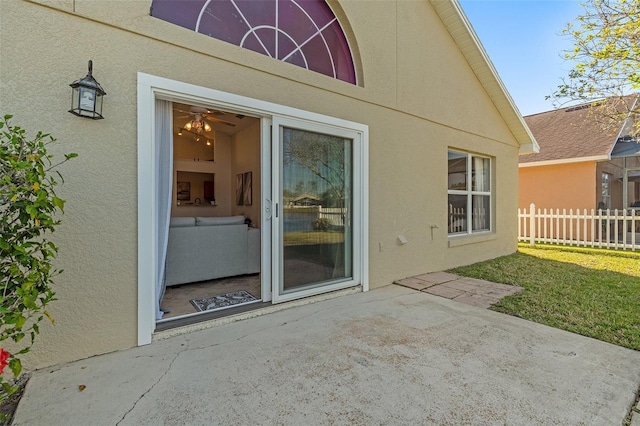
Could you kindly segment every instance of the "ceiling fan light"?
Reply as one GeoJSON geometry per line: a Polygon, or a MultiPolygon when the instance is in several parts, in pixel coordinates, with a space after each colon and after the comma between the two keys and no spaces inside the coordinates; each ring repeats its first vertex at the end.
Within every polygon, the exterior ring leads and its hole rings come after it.
{"type": "Polygon", "coordinates": [[[181,128],[180,128],[177,134],[179,135],[177,136],[182,136],[183,135],[182,130],[181,128]]]}
{"type": "Polygon", "coordinates": [[[207,123],[205,121],[204,126],[205,131],[211,131],[212,127],[211,129],[211,126],[207,123]]]}
{"type": "Polygon", "coordinates": [[[186,123],[184,127],[185,127],[186,130],[190,131],[192,127],[192,125],[191,121],[190,121],[186,123]]]}
{"type": "Polygon", "coordinates": [[[207,140],[206,145],[208,146],[212,145],[211,144],[210,140],[207,140]]]}

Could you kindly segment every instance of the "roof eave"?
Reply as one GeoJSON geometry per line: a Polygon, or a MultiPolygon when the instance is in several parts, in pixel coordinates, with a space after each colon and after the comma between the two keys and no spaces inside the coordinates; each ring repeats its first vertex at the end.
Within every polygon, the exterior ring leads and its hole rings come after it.
{"type": "Polygon", "coordinates": [[[524,120],[515,103],[508,92],[474,30],[457,0],[429,0],[440,17],[446,28],[460,49],[475,74],[513,134],[519,146],[519,154],[539,153],[539,146],[533,135],[524,120]]]}
{"type": "Polygon", "coordinates": [[[533,154],[539,153],[540,149],[535,139],[531,142],[533,143],[524,144],[520,144],[519,153],[520,155],[533,154]]]}
{"type": "Polygon", "coordinates": [[[582,157],[570,158],[547,160],[535,161],[531,162],[519,163],[519,168],[535,167],[566,164],[574,163],[587,162],[593,162],[606,161],[610,160],[609,156],[605,155],[595,155],[597,156],[582,157]]]}

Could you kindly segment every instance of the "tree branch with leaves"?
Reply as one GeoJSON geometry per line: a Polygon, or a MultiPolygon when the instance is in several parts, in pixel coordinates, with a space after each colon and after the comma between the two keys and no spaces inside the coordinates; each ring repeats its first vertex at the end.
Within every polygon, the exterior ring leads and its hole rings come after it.
{"type": "Polygon", "coordinates": [[[0,343],[10,339],[12,348],[11,353],[0,346],[0,401],[15,392],[16,388],[3,374],[8,366],[16,380],[23,369],[20,356],[29,352],[39,331],[39,323],[46,317],[53,323],[53,319],[46,308],[48,304],[56,299],[52,286],[54,277],[63,271],[55,269],[53,263],[59,248],[48,239],[60,222],[55,215],[63,212],[65,201],[56,195],[55,187],[64,181],[57,169],[59,165],[78,155],[68,153],[60,163],[52,162],[53,156],[47,152],[48,146],[56,140],[48,134],[39,131],[34,138],[28,138],[25,129],[10,124],[11,115],[5,115],[0,121],[0,296],[0,343]]]}
{"type": "MultiPolygon", "coordinates": [[[[329,188],[330,198],[337,207],[343,205],[345,197],[345,140],[338,137],[290,129],[286,135],[283,147],[283,160],[285,164],[297,164],[307,169],[329,188]]],[[[303,191],[305,186],[302,181],[296,189],[297,193],[303,191]]],[[[318,189],[318,182],[311,181],[314,185],[309,185],[318,189]]],[[[331,207],[326,205],[323,207],[331,207]]]]}
{"type": "Polygon", "coordinates": [[[619,122],[631,114],[634,122],[633,133],[637,134],[640,129],[640,104],[625,96],[640,89],[640,0],[587,0],[583,5],[584,13],[577,17],[575,23],[568,23],[562,32],[563,35],[572,39],[574,44],[573,50],[564,52],[565,59],[573,63],[573,67],[556,91],[546,98],[551,98],[556,106],[579,102],[592,104],[594,113],[607,118],[606,122],[619,122]],[[608,102],[600,102],[606,98],[608,102]]]}

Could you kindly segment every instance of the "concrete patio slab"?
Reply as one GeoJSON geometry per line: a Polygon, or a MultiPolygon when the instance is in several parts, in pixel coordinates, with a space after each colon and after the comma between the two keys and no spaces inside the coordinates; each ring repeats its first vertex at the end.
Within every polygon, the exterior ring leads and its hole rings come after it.
{"type": "Polygon", "coordinates": [[[439,285],[423,290],[427,293],[438,296],[443,297],[450,299],[453,299],[462,295],[466,293],[464,290],[458,289],[453,288],[442,285],[439,285]]]}
{"type": "Polygon", "coordinates": [[[461,290],[467,292],[477,292],[482,288],[482,284],[478,283],[472,283],[467,281],[459,280],[452,281],[441,284],[441,286],[461,290]]]}
{"type": "Polygon", "coordinates": [[[619,425],[628,413],[640,382],[640,352],[635,351],[396,285],[288,309],[279,312],[157,341],[147,346],[96,357],[34,372],[17,411],[14,425],[224,425],[409,424],[464,425],[619,425]]]}
{"type": "Polygon", "coordinates": [[[416,278],[423,279],[421,280],[427,281],[434,284],[440,284],[461,278],[457,275],[445,272],[432,272],[434,273],[429,273],[416,276],[416,278]]]}
{"type": "Polygon", "coordinates": [[[410,277],[397,281],[397,284],[406,287],[420,291],[424,289],[434,285],[433,283],[428,283],[423,280],[416,277],[410,277]]]}
{"type": "Polygon", "coordinates": [[[449,273],[443,272],[434,272],[411,277],[396,281],[395,284],[431,294],[469,304],[476,307],[488,308],[497,303],[504,297],[515,294],[523,290],[522,287],[507,285],[474,278],[464,277],[449,273]],[[424,283],[431,283],[427,286],[422,284],[424,283]]]}

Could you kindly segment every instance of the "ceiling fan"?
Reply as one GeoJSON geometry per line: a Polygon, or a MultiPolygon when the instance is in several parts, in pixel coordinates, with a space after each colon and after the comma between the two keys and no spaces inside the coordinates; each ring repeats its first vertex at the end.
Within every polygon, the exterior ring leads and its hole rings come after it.
{"type": "Polygon", "coordinates": [[[191,132],[201,133],[211,131],[212,127],[207,121],[214,123],[218,123],[233,127],[237,124],[215,117],[217,115],[225,115],[225,113],[220,111],[212,110],[203,107],[191,106],[189,111],[175,109],[176,112],[186,114],[184,115],[175,117],[179,119],[186,118],[190,118],[190,120],[182,127],[191,132]]]}

